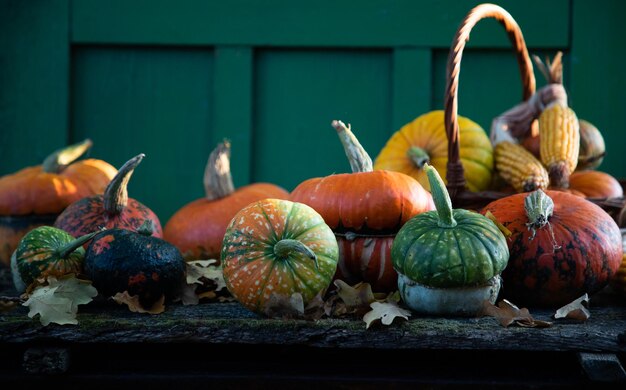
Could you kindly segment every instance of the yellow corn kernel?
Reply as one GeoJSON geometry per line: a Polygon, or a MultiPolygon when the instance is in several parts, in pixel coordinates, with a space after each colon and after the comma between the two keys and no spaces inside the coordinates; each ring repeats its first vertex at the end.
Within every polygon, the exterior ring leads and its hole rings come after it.
{"type": "Polygon", "coordinates": [[[529,192],[540,188],[543,189],[547,188],[549,184],[549,177],[546,169],[541,162],[522,146],[509,141],[503,141],[495,145],[494,149],[495,165],[496,169],[502,178],[514,188],[518,192],[529,192]]]}

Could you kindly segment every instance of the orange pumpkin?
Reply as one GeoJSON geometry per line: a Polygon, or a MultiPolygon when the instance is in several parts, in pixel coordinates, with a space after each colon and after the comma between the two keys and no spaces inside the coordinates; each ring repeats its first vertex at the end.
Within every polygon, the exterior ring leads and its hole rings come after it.
{"type": "Polygon", "coordinates": [[[588,198],[619,198],[623,197],[623,189],[619,181],[609,174],[604,172],[591,170],[586,170],[582,171],[575,171],[570,175],[569,184],[570,190],[578,191],[588,198]]]}
{"type": "Polygon", "coordinates": [[[230,169],[230,143],[226,141],[219,144],[210,155],[205,171],[204,182],[206,196],[188,203],[177,211],[168,221],[164,229],[164,239],[175,245],[181,252],[186,260],[205,259],[219,259],[225,232],[230,221],[241,209],[253,202],[267,198],[285,199],[289,198],[289,192],[279,186],[269,183],[255,183],[247,185],[235,190],[230,169]]]}
{"type": "Polygon", "coordinates": [[[39,226],[52,225],[59,214],[71,203],[86,196],[102,193],[117,171],[115,167],[102,160],[94,159],[76,160],[92,146],[92,141],[88,139],[82,142],[57,150],[47,157],[41,165],[27,167],[19,171],[0,178],[0,263],[9,264],[11,255],[24,235],[31,230],[39,226]]]}
{"type": "Polygon", "coordinates": [[[397,273],[393,268],[390,251],[395,234],[411,217],[426,211],[435,210],[432,197],[417,180],[403,173],[385,170],[373,170],[370,158],[349,128],[339,121],[334,121],[333,125],[337,131],[351,164],[353,173],[335,174],[320,178],[311,178],[299,184],[291,193],[290,200],[307,204],[317,211],[334,232],[337,238],[339,247],[339,263],[335,278],[353,284],[362,281],[370,283],[375,292],[389,292],[397,289],[397,273]]]}

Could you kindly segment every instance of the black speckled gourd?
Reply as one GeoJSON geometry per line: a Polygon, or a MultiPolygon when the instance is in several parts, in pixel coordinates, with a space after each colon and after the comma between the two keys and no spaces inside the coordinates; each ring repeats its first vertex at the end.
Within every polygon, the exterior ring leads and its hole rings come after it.
{"type": "Polygon", "coordinates": [[[162,239],[151,235],[152,231],[151,223],[147,222],[138,232],[118,228],[107,230],[95,236],[89,246],[85,256],[85,272],[102,297],[108,297],[127,290],[131,296],[138,295],[141,306],[150,307],[164,295],[167,301],[174,297],[182,286],[185,278],[185,264],[181,253],[175,246],[162,239]]]}

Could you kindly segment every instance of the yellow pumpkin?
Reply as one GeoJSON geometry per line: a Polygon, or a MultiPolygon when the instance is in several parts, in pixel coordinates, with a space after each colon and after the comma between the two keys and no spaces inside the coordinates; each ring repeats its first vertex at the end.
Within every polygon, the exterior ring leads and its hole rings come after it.
{"type": "MultiPolygon", "coordinates": [[[[374,169],[381,169],[401,172],[413,177],[419,181],[422,186],[430,190],[430,186],[426,175],[423,169],[424,164],[428,163],[436,168],[442,177],[446,179],[448,155],[448,142],[444,122],[444,110],[435,110],[422,115],[405,125],[393,134],[376,158],[374,164],[374,169]]],[[[459,131],[460,159],[463,167],[467,188],[474,192],[488,189],[492,181],[493,163],[493,148],[488,136],[481,126],[467,118],[458,116],[459,131]]]]}

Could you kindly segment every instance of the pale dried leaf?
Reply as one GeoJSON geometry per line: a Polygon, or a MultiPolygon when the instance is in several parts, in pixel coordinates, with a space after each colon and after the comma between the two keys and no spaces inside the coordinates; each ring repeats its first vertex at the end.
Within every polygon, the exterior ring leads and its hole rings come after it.
{"type": "Polygon", "coordinates": [[[491,211],[487,211],[485,214],[485,218],[486,217],[492,221],[506,238],[510,237],[513,233],[501,223],[499,222],[495,216],[491,211]]]}
{"type": "Polygon", "coordinates": [[[290,296],[280,295],[282,294],[272,293],[263,309],[263,314],[271,318],[282,318],[286,319],[297,318],[302,318],[304,315],[304,307],[303,298],[300,293],[294,293],[290,296]]]}
{"type": "Polygon", "coordinates": [[[91,285],[91,282],[78,280],[73,273],[58,279],[52,276],[48,277],[48,286],[38,286],[33,289],[27,301],[22,304],[30,309],[28,315],[32,319],[35,315],[39,314],[42,325],[46,326],[51,323],[56,323],[61,325],[68,324],[78,324],[76,317],[78,309],[78,305],[90,303],[97,294],[96,289],[91,285]]]}
{"type": "Polygon", "coordinates": [[[184,306],[191,305],[195,305],[199,304],[199,297],[196,292],[197,285],[193,284],[184,284],[181,290],[180,289],[180,294],[179,298],[184,306]]]}
{"type": "Polygon", "coordinates": [[[323,294],[320,292],[310,301],[304,309],[304,315],[305,319],[310,320],[317,320],[322,318],[325,314],[325,303],[322,296],[323,294]]]}
{"type": "Polygon", "coordinates": [[[217,260],[213,259],[207,260],[198,260],[186,262],[186,281],[188,284],[192,284],[196,283],[201,284],[200,279],[204,277],[208,277],[207,273],[210,265],[217,263],[217,260]]]}
{"type": "Polygon", "coordinates": [[[555,319],[567,318],[581,321],[585,321],[590,318],[590,313],[588,309],[589,302],[589,298],[587,292],[584,295],[564,306],[558,309],[554,315],[555,319]]]}
{"type": "Polygon", "coordinates": [[[397,304],[390,302],[372,302],[369,306],[373,309],[364,315],[363,320],[366,324],[366,329],[369,328],[372,323],[377,320],[381,320],[383,325],[389,325],[398,317],[408,320],[408,317],[411,316],[411,312],[400,308],[397,304]]]}
{"type": "Polygon", "coordinates": [[[129,295],[128,291],[123,291],[125,292],[115,294],[112,299],[119,304],[126,304],[131,312],[153,314],[159,314],[165,311],[165,307],[164,305],[165,297],[163,294],[158,301],[154,303],[152,307],[147,309],[140,304],[138,295],[133,296],[129,295]]]}

